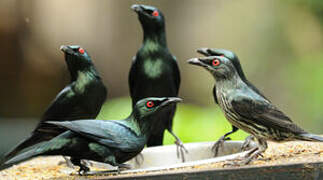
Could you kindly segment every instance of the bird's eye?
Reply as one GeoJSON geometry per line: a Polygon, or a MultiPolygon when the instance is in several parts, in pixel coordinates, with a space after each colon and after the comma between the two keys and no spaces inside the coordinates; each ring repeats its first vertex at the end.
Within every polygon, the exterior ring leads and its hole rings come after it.
{"type": "Polygon", "coordinates": [[[218,59],[214,59],[212,62],[212,65],[215,66],[219,66],[220,65],[220,61],[218,59]]]}
{"type": "Polygon", "coordinates": [[[159,16],[159,12],[156,10],[152,12],[152,15],[156,17],[159,16]]]}
{"type": "Polygon", "coordinates": [[[84,49],[83,48],[79,48],[79,50],[78,50],[80,54],[84,54],[84,49]]]}
{"type": "Polygon", "coordinates": [[[153,101],[148,101],[146,104],[147,109],[148,108],[150,108],[154,107],[154,105],[153,101]]]}

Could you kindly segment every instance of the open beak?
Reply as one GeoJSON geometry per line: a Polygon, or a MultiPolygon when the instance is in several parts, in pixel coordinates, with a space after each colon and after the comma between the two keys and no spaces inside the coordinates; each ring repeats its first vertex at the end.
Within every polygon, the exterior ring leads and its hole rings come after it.
{"type": "Polygon", "coordinates": [[[190,64],[191,64],[204,67],[208,66],[206,65],[198,58],[193,58],[186,61],[190,64]]]}

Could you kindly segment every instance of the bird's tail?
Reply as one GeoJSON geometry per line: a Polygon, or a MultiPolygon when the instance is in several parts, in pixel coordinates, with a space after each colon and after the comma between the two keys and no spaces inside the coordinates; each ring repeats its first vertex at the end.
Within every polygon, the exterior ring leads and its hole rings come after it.
{"type": "Polygon", "coordinates": [[[26,148],[30,147],[36,144],[45,140],[43,137],[44,136],[39,135],[39,133],[34,133],[36,134],[33,134],[21,142],[10,151],[1,159],[0,164],[3,162],[4,162],[15,156],[17,154],[26,148]]]}
{"type": "Polygon", "coordinates": [[[320,136],[313,134],[307,133],[303,133],[305,134],[300,134],[299,137],[300,140],[313,141],[323,142],[323,137],[321,136],[320,136]]]}
{"type": "Polygon", "coordinates": [[[0,166],[0,171],[4,169],[8,168],[15,164],[25,161],[34,157],[41,154],[43,152],[37,151],[37,148],[34,148],[32,149],[17,155],[10,159],[6,161],[1,163],[0,166]]]}

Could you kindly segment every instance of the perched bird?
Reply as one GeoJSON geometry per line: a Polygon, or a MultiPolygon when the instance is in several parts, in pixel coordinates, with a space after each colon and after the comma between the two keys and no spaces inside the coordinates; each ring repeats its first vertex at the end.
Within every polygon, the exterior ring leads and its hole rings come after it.
{"type": "MultiPolygon", "coordinates": [[[[206,56],[223,56],[227,58],[231,61],[242,81],[246,84],[253,90],[257,93],[264,98],[269,101],[263,94],[263,93],[258,90],[250,81],[248,81],[242,69],[239,59],[236,55],[236,54],[231,51],[223,49],[209,48],[200,48],[196,50],[198,51],[197,52],[206,56]]],[[[221,137],[219,139],[214,145],[212,149],[214,152],[215,156],[217,156],[219,149],[223,144],[225,140],[229,140],[230,138],[226,136],[228,136],[238,130],[238,128],[233,125],[232,126],[232,130],[221,137]]],[[[242,146],[242,149],[246,149],[250,143],[252,136],[249,136],[246,140],[242,146]]],[[[216,85],[215,83],[213,90],[213,95],[215,103],[218,104],[216,93],[216,85]]]]}
{"type": "Polygon", "coordinates": [[[151,132],[152,127],[155,121],[153,117],[160,111],[181,101],[181,98],[171,97],[165,97],[159,98],[149,97],[141,100],[137,102],[130,116],[123,120],[85,120],[65,121],[61,122],[57,121],[48,121],[47,123],[55,126],[62,127],[67,130],[49,141],[36,145],[31,149],[17,155],[10,159],[1,166],[0,169],[8,168],[13,165],[37,156],[48,155],[57,155],[70,156],[73,164],[80,167],[79,172],[82,175],[93,174],[96,172],[89,172],[90,169],[85,165],[84,165],[79,161],[82,159],[92,160],[105,163],[122,168],[128,168],[129,166],[123,163],[134,157],[141,152],[144,147],[151,132]]]}
{"type": "Polygon", "coordinates": [[[71,81],[56,97],[49,106],[38,124],[29,137],[24,140],[15,147],[15,148],[5,155],[4,161],[14,156],[21,151],[43,141],[47,141],[55,137],[65,131],[64,129],[51,124],[45,124],[44,121],[59,121],[85,119],[92,119],[96,118],[107,95],[107,90],[103,83],[88,54],[84,49],[79,46],[61,46],[61,49],[64,53],[67,66],[71,76],[71,81]]]}
{"type": "MultiPolygon", "coordinates": [[[[145,5],[134,5],[131,7],[137,14],[142,27],[144,36],[142,45],[133,60],[129,74],[129,88],[133,107],[140,99],[152,96],[157,97],[172,96],[176,97],[178,94],[180,83],[180,74],[176,59],[169,51],[166,40],[165,23],[164,17],[161,11],[154,7],[145,5]]],[[[153,117],[158,119],[153,126],[152,133],[148,140],[147,145],[148,147],[162,145],[163,141],[164,132],[166,129],[173,135],[176,140],[177,149],[180,148],[182,158],[184,162],[184,151],[185,149],[182,142],[174,133],[172,129],[173,119],[176,108],[176,103],[153,117]]]]}
{"type": "Polygon", "coordinates": [[[201,66],[210,72],[216,80],[216,96],[218,103],[226,118],[232,125],[249,133],[255,137],[258,146],[250,150],[243,161],[241,161],[236,165],[247,164],[252,160],[263,153],[267,148],[267,140],[276,141],[304,140],[311,141],[318,141],[323,142],[323,137],[308,133],[291,121],[292,120],[282,112],[269,101],[243,81],[239,75],[237,70],[233,64],[232,61],[225,57],[219,56],[211,56],[203,58],[194,58],[187,61],[191,64],[201,66]]]}

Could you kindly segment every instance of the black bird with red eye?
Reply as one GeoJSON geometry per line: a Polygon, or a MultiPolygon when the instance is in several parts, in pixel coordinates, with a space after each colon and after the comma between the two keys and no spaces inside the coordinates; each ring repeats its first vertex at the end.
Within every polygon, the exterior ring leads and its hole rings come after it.
{"type": "Polygon", "coordinates": [[[72,45],[68,46],[61,46],[61,49],[64,53],[67,66],[71,76],[71,81],[56,97],[51,103],[38,124],[29,137],[21,142],[12,150],[5,155],[4,161],[15,155],[23,150],[43,141],[47,141],[64,132],[65,130],[56,126],[48,124],[44,124],[45,121],[61,121],[70,120],[70,121],[82,119],[94,119],[98,114],[103,103],[105,102],[107,94],[107,89],[101,80],[101,78],[90,58],[86,50],[77,45],[72,45]]]}
{"type": "MultiPolygon", "coordinates": [[[[137,14],[143,30],[143,42],[141,47],[133,59],[129,75],[129,87],[133,108],[137,102],[143,98],[152,97],[177,97],[180,84],[180,74],[176,59],[170,52],[167,46],[165,27],[165,19],[163,13],[155,7],[146,5],[134,5],[130,6],[137,14]]],[[[176,109],[176,104],[174,104],[165,109],[154,116],[157,120],[153,126],[152,132],[147,142],[147,147],[163,145],[164,130],[168,130],[172,134],[175,139],[175,143],[178,149],[178,156],[181,155],[183,162],[185,149],[182,142],[175,134],[172,129],[173,119],[176,109]]],[[[147,104],[147,107],[154,105],[152,104],[147,104]]]]}

